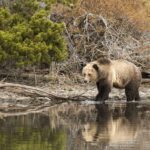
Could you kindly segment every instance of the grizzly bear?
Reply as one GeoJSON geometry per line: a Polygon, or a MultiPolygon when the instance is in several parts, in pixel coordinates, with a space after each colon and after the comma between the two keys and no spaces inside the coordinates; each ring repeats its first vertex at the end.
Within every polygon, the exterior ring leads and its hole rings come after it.
{"type": "Polygon", "coordinates": [[[84,77],[84,82],[88,83],[93,81],[96,82],[98,93],[96,97],[96,101],[103,101],[107,100],[111,91],[112,87],[123,89],[125,89],[125,93],[127,98],[127,101],[138,100],[140,100],[139,92],[139,88],[141,83],[141,80],[142,78],[140,69],[135,65],[132,63],[126,60],[120,60],[122,59],[116,60],[111,60],[107,58],[101,58],[97,60],[89,63],[87,64],[83,68],[82,73],[84,77]]]}

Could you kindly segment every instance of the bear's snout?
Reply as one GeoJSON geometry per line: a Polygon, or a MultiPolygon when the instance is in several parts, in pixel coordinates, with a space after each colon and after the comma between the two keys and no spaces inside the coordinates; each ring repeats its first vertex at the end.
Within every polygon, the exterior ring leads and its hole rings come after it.
{"type": "Polygon", "coordinates": [[[84,79],[84,83],[89,83],[92,82],[88,79],[84,79]]]}
{"type": "Polygon", "coordinates": [[[88,83],[88,81],[86,80],[84,80],[84,83],[88,83]]]}

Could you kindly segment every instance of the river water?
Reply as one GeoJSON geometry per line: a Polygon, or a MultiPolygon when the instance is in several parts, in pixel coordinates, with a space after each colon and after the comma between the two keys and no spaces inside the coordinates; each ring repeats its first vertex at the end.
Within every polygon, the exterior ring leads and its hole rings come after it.
{"type": "Polygon", "coordinates": [[[64,103],[50,107],[45,109],[39,113],[34,113],[25,115],[21,115],[7,116],[0,118],[0,150],[150,150],[150,105],[147,103],[137,103],[115,102],[108,102],[104,104],[96,104],[87,102],[75,103],[71,102],[69,103],[64,103]]]}

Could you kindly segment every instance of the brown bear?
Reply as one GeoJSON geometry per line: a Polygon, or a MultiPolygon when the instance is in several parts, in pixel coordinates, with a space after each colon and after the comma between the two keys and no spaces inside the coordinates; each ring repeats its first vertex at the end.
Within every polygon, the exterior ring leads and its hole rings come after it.
{"type": "Polygon", "coordinates": [[[122,59],[116,60],[111,60],[107,58],[101,58],[97,60],[89,63],[83,68],[82,73],[84,77],[84,81],[87,83],[92,82],[92,81],[96,82],[98,91],[98,95],[96,97],[96,101],[103,101],[107,100],[111,91],[112,87],[118,88],[125,89],[125,93],[127,98],[127,101],[138,100],[140,100],[139,91],[139,87],[141,83],[141,80],[142,78],[140,69],[135,65],[132,63],[126,60],[120,60],[122,59]]]}

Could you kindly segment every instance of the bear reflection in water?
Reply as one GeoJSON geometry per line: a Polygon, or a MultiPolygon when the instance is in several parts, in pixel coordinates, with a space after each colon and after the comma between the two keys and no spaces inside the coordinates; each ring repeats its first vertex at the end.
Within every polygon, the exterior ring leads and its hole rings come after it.
{"type": "Polygon", "coordinates": [[[132,141],[136,139],[138,131],[139,123],[138,115],[137,110],[136,104],[132,103],[128,103],[125,108],[117,108],[117,106],[114,110],[110,109],[109,108],[108,104],[102,104],[96,105],[97,113],[97,115],[96,122],[90,123],[88,123],[84,125],[84,129],[82,131],[82,136],[85,141],[95,143],[95,142],[107,145],[107,144],[111,144],[116,143],[132,141]]]}

